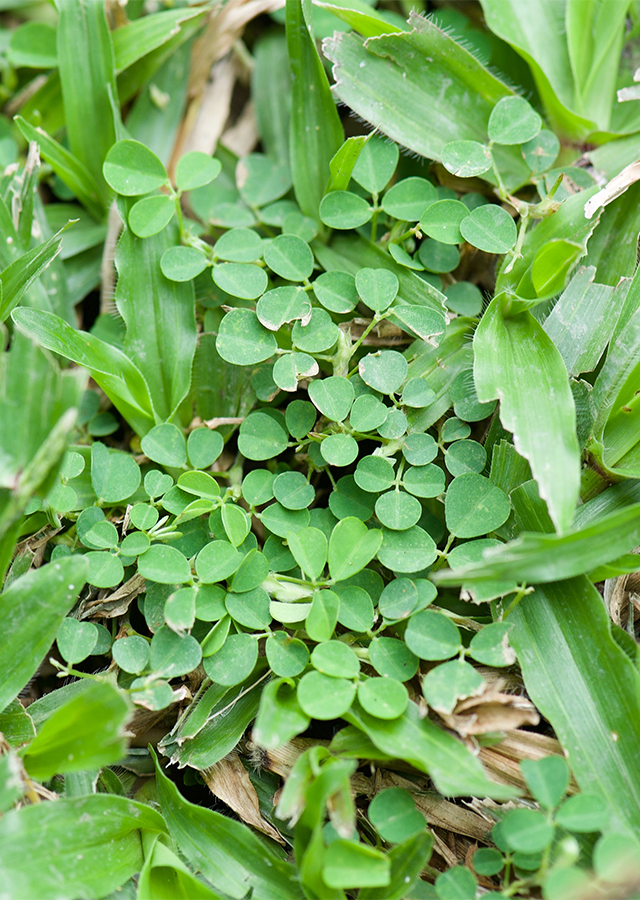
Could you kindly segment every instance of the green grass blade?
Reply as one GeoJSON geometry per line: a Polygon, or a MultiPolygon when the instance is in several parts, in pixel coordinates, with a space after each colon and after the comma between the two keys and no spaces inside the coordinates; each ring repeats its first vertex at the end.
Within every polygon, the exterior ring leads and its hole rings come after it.
{"type": "Polygon", "coordinates": [[[141,17],[114,31],[112,35],[115,68],[118,73],[128,68],[143,57],[162,46],[179,32],[182,23],[195,18],[203,21],[208,11],[198,8],[180,8],[166,10],[141,17]]]}
{"type": "Polygon", "coordinates": [[[56,565],[51,564],[35,569],[13,582],[11,586],[0,595],[0,608],[3,624],[3,638],[0,650],[0,711],[5,709],[34,674],[54,640],[61,622],[75,602],[86,580],[88,569],[88,562],[82,557],[74,556],[58,560],[56,565]],[[20,615],[15,614],[16,608],[20,608],[20,615]],[[47,597],[47,602],[43,604],[42,597],[47,597]]]}
{"type": "Polygon", "coordinates": [[[280,33],[268,32],[258,40],[254,53],[255,64],[252,74],[252,92],[262,144],[267,155],[275,161],[288,166],[290,162],[289,136],[291,113],[291,78],[286,40],[280,33]]]}
{"type": "Polygon", "coordinates": [[[619,307],[618,296],[614,296],[614,287],[594,282],[596,271],[591,265],[578,271],[544,322],[543,327],[561,354],[570,376],[576,377],[582,373],[594,371],[608,343],[616,323],[616,311],[619,307]]]}
{"type": "Polygon", "coordinates": [[[3,850],[0,862],[0,882],[8,896],[28,900],[59,897],[64,883],[64,896],[83,897],[103,897],[116,890],[142,867],[143,861],[140,830],[165,831],[163,818],[148,805],[131,801],[127,797],[105,794],[95,794],[86,797],[62,798],[53,803],[43,802],[8,812],[0,822],[0,840],[3,850]],[[25,848],[29,848],[39,865],[25,865],[25,848]]]}
{"type": "Polygon", "coordinates": [[[457,584],[498,580],[537,583],[548,583],[578,576],[614,560],[640,543],[640,503],[635,503],[622,509],[597,519],[594,523],[562,535],[534,533],[524,533],[514,541],[489,550],[481,563],[470,565],[460,569],[440,572],[434,575],[434,580],[443,584],[457,584]]]}
{"type": "Polygon", "coordinates": [[[293,866],[283,860],[251,831],[244,825],[209,809],[190,803],[181,796],[176,787],[164,774],[156,762],[156,777],[161,808],[171,835],[186,858],[210,881],[214,888],[237,900],[245,897],[248,889],[253,888],[251,896],[257,900],[301,900],[303,895],[296,879],[293,866]]]}
{"type": "Polygon", "coordinates": [[[538,709],[551,723],[567,755],[567,760],[581,789],[599,794],[609,807],[612,831],[625,832],[636,838],[640,832],[640,773],[637,756],[640,739],[640,682],[637,669],[613,639],[606,610],[598,591],[585,577],[544,586],[522,600],[507,620],[514,625],[508,637],[518,655],[528,692],[538,709]]]}
{"type": "Polygon", "coordinates": [[[75,156],[41,129],[33,126],[21,117],[16,117],[16,124],[26,139],[38,143],[42,156],[52,167],[54,171],[93,217],[99,221],[104,217],[106,206],[98,183],[87,167],[75,156]]]}
{"type": "Polygon", "coordinates": [[[552,520],[559,531],[567,530],[572,521],[580,487],[580,452],[576,434],[576,413],[566,369],[558,350],[539,324],[528,311],[506,319],[503,314],[503,298],[498,296],[491,303],[479,325],[474,338],[474,372],[478,397],[481,402],[500,399],[500,418],[504,427],[514,435],[514,444],[519,454],[528,460],[542,498],[546,501],[552,520]]]}
{"type": "Polygon", "coordinates": [[[63,227],[53,237],[19,257],[0,273],[0,285],[2,289],[0,297],[0,322],[4,321],[15,307],[19,304],[25,292],[33,282],[57,256],[61,248],[61,236],[68,226],[63,227]]]}
{"type": "Polygon", "coordinates": [[[148,387],[143,376],[127,355],[115,347],[88,333],[77,331],[57,316],[41,310],[18,308],[12,314],[13,320],[18,327],[48,349],[87,369],[112,402],[139,435],[143,436],[156,422],[148,387]]]}
{"type": "Polygon", "coordinates": [[[311,28],[311,11],[308,7],[308,0],[286,0],[286,30],[292,81],[292,102],[290,139],[291,169],[295,195],[301,210],[306,215],[319,221],[319,205],[330,176],[330,161],[343,143],[343,130],[324,69],[317,52],[311,28]]]}
{"type": "Polygon", "coordinates": [[[576,109],[596,121],[600,130],[608,131],[612,109],[616,102],[615,93],[618,75],[617,66],[611,64],[611,60],[619,60],[625,33],[625,21],[631,0],[567,0],[565,17],[566,39],[575,87],[576,109]]]}
{"type": "MultiPolygon", "coordinates": [[[[430,159],[441,159],[442,148],[450,141],[466,139],[486,142],[489,116],[497,101],[514,93],[512,89],[487,69],[466,49],[431,21],[414,15],[410,18],[411,32],[381,35],[364,41],[354,34],[339,33],[323,42],[324,53],[334,64],[335,92],[342,101],[375,127],[409,149],[430,159]]],[[[514,189],[528,181],[529,175],[520,153],[513,147],[496,147],[493,153],[507,188],[514,189]]]]}
{"type": "Polygon", "coordinates": [[[123,233],[116,252],[116,266],[119,274],[115,299],[120,313],[126,323],[125,353],[142,375],[148,386],[154,409],[162,420],[169,419],[189,391],[192,363],[196,347],[195,297],[192,282],[170,282],[161,272],[160,259],[165,249],[177,243],[177,229],[174,225],[147,239],[136,238],[127,228],[123,233]]]}
{"type": "Polygon", "coordinates": [[[117,138],[110,96],[117,98],[114,53],[103,0],[58,0],[59,20],[57,34],[57,44],[61,85],[64,104],[66,132],[70,150],[92,175],[105,202],[109,201],[110,193],[103,179],[102,166],[106,154],[117,138]]]}
{"type": "Polygon", "coordinates": [[[548,115],[558,130],[570,137],[583,138],[599,126],[591,115],[584,117],[575,102],[575,86],[565,32],[565,3],[554,0],[528,0],[524,4],[518,0],[480,0],[488,26],[497,35],[512,46],[529,64],[548,115]]]}
{"type": "Polygon", "coordinates": [[[365,37],[371,37],[386,34],[403,32],[401,28],[387,20],[382,13],[360,0],[348,0],[348,2],[330,3],[316,2],[315,5],[330,12],[349,25],[353,29],[365,37]]]}

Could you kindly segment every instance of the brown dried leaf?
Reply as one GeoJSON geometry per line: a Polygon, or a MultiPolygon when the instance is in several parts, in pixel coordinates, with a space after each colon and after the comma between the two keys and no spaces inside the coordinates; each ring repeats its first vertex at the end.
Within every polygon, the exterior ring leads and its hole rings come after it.
{"type": "Polygon", "coordinates": [[[465,737],[493,732],[504,732],[513,731],[524,725],[538,725],[540,717],[532,703],[524,697],[502,693],[490,689],[479,697],[474,697],[459,701],[452,714],[440,713],[441,717],[448,727],[465,737]]]}
{"type": "Polygon", "coordinates": [[[284,844],[284,840],[278,831],[268,822],[261,815],[257,793],[237,752],[232,751],[229,755],[211,767],[204,769],[201,773],[210,791],[234,811],[243,821],[277,841],[284,844]]]}

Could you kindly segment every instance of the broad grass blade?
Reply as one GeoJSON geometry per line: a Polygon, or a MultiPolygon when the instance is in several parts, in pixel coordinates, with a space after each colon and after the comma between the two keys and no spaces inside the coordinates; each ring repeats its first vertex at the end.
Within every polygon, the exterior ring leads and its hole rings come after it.
{"type": "Polygon", "coordinates": [[[343,143],[343,130],[324,69],[317,52],[313,36],[311,10],[308,0],[286,0],[286,30],[292,81],[292,107],[290,141],[291,167],[295,195],[301,210],[306,215],[319,221],[319,205],[330,176],[330,161],[343,143]]]}
{"type": "Polygon", "coordinates": [[[489,306],[479,325],[474,338],[474,372],[478,396],[481,402],[500,399],[500,418],[504,427],[514,435],[514,444],[518,452],[528,460],[542,498],[546,501],[552,519],[558,531],[567,531],[572,521],[580,487],[580,453],[576,432],[576,413],[566,369],[560,354],[540,324],[527,312],[507,318],[503,315],[503,297],[497,296],[489,306]]]}

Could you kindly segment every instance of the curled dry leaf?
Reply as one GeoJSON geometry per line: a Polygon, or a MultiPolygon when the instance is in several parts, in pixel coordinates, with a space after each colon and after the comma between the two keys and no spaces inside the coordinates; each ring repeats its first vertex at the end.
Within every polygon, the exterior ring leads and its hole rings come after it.
{"type": "Polygon", "coordinates": [[[640,159],[625,167],[620,173],[613,178],[597,193],[586,202],[584,209],[585,218],[590,219],[598,209],[607,205],[618,197],[628,189],[631,185],[640,180],[640,159]]]}
{"type": "Polygon", "coordinates": [[[458,702],[452,714],[439,713],[449,728],[456,731],[463,737],[485,734],[490,732],[513,731],[524,725],[537,725],[540,718],[532,703],[525,698],[488,689],[481,697],[472,697],[458,702]]]}
{"type": "Polygon", "coordinates": [[[268,822],[261,815],[257,793],[237,752],[233,751],[226,757],[207,769],[202,770],[201,774],[210,791],[234,811],[243,821],[277,841],[284,844],[284,840],[278,831],[268,822]]]}

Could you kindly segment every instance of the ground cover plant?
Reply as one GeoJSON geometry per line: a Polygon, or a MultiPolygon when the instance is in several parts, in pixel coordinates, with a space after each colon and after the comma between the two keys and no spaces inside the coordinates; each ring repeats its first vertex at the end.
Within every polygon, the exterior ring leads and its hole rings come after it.
{"type": "Polygon", "coordinates": [[[640,280],[637,262],[640,135],[640,6],[630,0],[483,0],[479,3],[237,2],[180,5],[63,0],[2,7],[0,326],[0,895],[12,898],[293,898],[381,900],[634,897],[640,884],[640,682],[635,620],[640,524],[640,280]]]}

